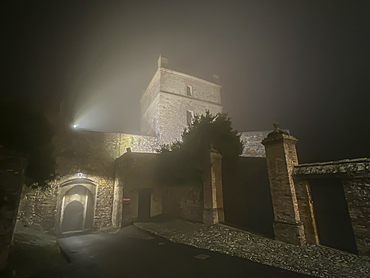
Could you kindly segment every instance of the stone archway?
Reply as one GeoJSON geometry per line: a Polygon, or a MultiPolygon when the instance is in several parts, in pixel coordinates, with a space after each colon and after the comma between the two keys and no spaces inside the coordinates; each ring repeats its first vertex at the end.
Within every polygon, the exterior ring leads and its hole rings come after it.
{"type": "Polygon", "coordinates": [[[65,193],[62,199],[61,214],[60,229],[61,233],[66,233],[86,231],[92,229],[94,210],[94,200],[93,196],[90,191],[85,187],[81,185],[76,185],[65,193]]]}

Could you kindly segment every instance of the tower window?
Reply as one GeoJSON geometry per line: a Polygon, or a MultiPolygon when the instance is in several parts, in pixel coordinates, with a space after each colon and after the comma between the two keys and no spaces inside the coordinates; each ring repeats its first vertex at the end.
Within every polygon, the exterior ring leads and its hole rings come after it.
{"type": "Polygon", "coordinates": [[[187,125],[190,126],[192,124],[193,120],[194,112],[190,110],[187,110],[187,115],[186,113],[187,119],[187,125]]]}
{"type": "Polygon", "coordinates": [[[187,89],[187,96],[192,96],[193,95],[193,91],[192,88],[193,90],[192,86],[189,86],[188,84],[187,89]]]}

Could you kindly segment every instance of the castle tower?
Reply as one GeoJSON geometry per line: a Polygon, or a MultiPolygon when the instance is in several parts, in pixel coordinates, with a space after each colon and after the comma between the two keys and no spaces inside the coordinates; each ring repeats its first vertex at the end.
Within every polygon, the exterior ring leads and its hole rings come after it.
{"type": "Polygon", "coordinates": [[[173,142],[177,139],[181,139],[181,135],[184,129],[191,123],[192,117],[196,114],[204,114],[207,109],[213,114],[215,114],[222,111],[220,90],[221,86],[215,83],[207,81],[182,73],[170,70],[168,60],[160,55],[158,62],[158,68],[155,74],[141,98],[141,132],[148,135],[157,136],[160,144],[173,142]]]}

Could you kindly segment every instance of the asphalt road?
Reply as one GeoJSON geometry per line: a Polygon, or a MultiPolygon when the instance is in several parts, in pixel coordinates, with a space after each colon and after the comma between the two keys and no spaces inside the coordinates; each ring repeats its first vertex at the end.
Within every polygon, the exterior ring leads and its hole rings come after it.
{"type": "Polygon", "coordinates": [[[167,277],[176,278],[185,277],[189,278],[204,277],[275,277],[312,277],[256,263],[251,261],[185,245],[173,243],[140,230],[132,225],[123,229],[117,235],[105,234],[93,234],[67,237],[58,240],[62,248],[71,262],[68,266],[60,269],[45,270],[32,277],[59,277],[63,278],[80,277],[98,278],[103,277],[167,277]]]}

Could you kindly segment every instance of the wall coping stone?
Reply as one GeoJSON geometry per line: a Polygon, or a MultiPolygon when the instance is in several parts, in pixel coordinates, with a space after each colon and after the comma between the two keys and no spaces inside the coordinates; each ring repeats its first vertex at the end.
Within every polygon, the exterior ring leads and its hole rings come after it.
{"type": "Polygon", "coordinates": [[[347,159],[336,161],[321,162],[301,164],[294,167],[293,172],[293,176],[303,178],[333,177],[348,178],[370,178],[370,158],[358,158],[356,159],[347,159]]]}

